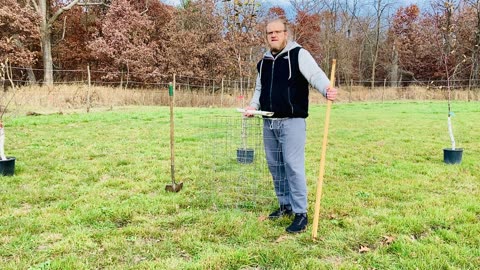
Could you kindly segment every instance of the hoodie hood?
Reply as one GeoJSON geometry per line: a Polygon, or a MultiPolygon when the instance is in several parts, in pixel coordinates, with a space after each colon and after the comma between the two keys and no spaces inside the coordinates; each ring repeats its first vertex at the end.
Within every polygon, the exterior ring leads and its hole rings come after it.
{"type": "MultiPolygon", "coordinates": [[[[293,41],[288,41],[287,44],[283,50],[279,53],[276,56],[280,55],[286,52],[288,52],[293,49],[297,47],[301,47],[297,42],[293,41]]],[[[269,50],[264,54],[264,58],[274,58],[270,50],[269,50]]]]}
{"type": "Polygon", "coordinates": [[[260,79],[262,75],[261,72],[263,64],[263,61],[266,59],[273,60],[280,55],[286,53],[288,54],[289,70],[289,75],[288,79],[292,78],[291,77],[291,73],[292,67],[291,69],[290,54],[290,50],[291,50],[297,47],[301,47],[297,42],[293,41],[288,41],[288,42],[284,49],[274,57],[269,49],[266,53],[265,53],[260,65],[260,79]]]}

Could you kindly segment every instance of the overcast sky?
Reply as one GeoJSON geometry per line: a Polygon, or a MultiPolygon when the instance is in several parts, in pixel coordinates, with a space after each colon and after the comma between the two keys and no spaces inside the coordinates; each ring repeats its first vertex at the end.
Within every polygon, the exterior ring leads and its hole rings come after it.
{"type": "MultiPolygon", "coordinates": [[[[430,1],[426,0],[398,0],[392,2],[397,2],[399,6],[406,6],[412,4],[416,4],[420,6],[424,5],[430,1]]],[[[288,5],[290,4],[290,0],[262,0],[262,2],[269,2],[276,5],[282,5],[280,6],[288,5]]],[[[180,2],[180,0],[162,0],[162,2],[166,3],[171,5],[178,6],[180,2]]],[[[365,0],[365,2],[372,2],[372,0],[365,0]]]]}
{"type": "MultiPolygon", "coordinates": [[[[405,7],[410,5],[415,4],[419,6],[421,12],[425,11],[429,8],[429,4],[431,0],[382,0],[382,3],[389,3],[394,4],[388,8],[386,15],[393,15],[398,7],[405,7]]],[[[290,0],[257,0],[260,2],[264,3],[264,8],[268,9],[273,6],[279,6],[285,9],[287,13],[287,18],[291,20],[295,15],[293,11],[290,0]]],[[[375,0],[359,0],[359,5],[362,5],[362,9],[359,11],[363,11],[369,13],[373,12],[373,9],[370,11],[364,9],[368,8],[368,4],[373,5],[375,0]]],[[[175,6],[179,6],[181,1],[182,0],[160,0],[163,2],[175,6]]]]}

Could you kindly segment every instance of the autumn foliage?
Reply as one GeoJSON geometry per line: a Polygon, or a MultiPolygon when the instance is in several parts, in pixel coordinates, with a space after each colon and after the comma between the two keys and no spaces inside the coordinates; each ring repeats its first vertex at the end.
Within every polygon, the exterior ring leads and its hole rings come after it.
{"type": "Polygon", "coordinates": [[[38,59],[37,53],[39,49],[38,41],[40,37],[38,29],[36,25],[39,19],[33,11],[31,7],[27,5],[22,5],[14,0],[0,0],[0,59],[2,63],[8,59],[9,63],[13,65],[24,66],[32,66],[38,59]]]}
{"type": "MultiPolygon", "coordinates": [[[[19,83],[25,82],[28,67],[41,79],[44,60],[42,53],[41,39],[51,38],[53,63],[56,80],[73,81],[84,78],[87,65],[92,71],[92,79],[96,81],[143,85],[157,82],[175,73],[193,78],[209,78],[215,80],[223,78],[253,78],[255,74],[255,65],[265,50],[264,27],[267,20],[274,18],[290,19],[291,32],[294,39],[310,52],[324,69],[328,70],[331,58],[336,58],[339,65],[337,82],[353,80],[366,85],[374,78],[383,84],[384,80],[406,84],[427,84],[433,80],[445,80],[447,75],[441,61],[444,17],[440,9],[421,10],[417,5],[396,8],[395,12],[381,19],[380,31],[378,38],[373,27],[375,18],[370,15],[360,15],[348,7],[338,8],[304,5],[317,8],[297,8],[293,17],[282,7],[263,8],[261,2],[250,0],[199,0],[183,1],[180,6],[174,7],[155,0],[130,1],[126,0],[105,1],[103,5],[74,5],[51,20],[50,35],[40,34],[39,27],[38,3],[46,1],[48,8],[47,19],[73,2],[58,0],[19,1],[11,0],[0,0],[0,61],[8,61],[22,71],[14,71],[19,83]],[[375,40],[379,40],[378,49],[378,59],[373,59],[372,49],[376,48],[375,40]]],[[[480,57],[480,12],[476,6],[468,2],[456,7],[452,19],[451,31],[455,39],[455,49],[450,52],[448,66],[454,79],[464,84],[477,85],[480,57]]]]}

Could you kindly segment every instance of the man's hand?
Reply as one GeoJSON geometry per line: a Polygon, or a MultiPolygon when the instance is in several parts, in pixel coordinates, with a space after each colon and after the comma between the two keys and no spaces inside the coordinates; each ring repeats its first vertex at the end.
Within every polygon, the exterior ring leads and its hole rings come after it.
{"type": "Polygon", "coordinates": [[[331,101],[334,101],[336,99],[337,93],[337,89],[333,87],[328,87],[330,88],[327,88],[326,94],[326,98],[331,101]]]}
{"type": "Polygon", "coordinates": [[[247,112],[250,111],[256,111],[256,108],[249,106],[248,105],[245,109],[245,113],[244,111],[243,116],[248,117],[253,117],[254,115],[250,113],[247,112]]]}

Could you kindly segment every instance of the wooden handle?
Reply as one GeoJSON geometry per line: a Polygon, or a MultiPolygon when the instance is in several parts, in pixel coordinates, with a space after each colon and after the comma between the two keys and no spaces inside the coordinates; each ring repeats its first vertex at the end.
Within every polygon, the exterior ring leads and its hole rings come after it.
{"type": "Polygon", "coordinates": [[[170,111],[170,140],[171,160],[171,173],[172,183],[175,184],[175,176],[174,174],[175,170],[175,166],[174,157],[175,159],[174,150],[174,113],[173,109],[174,103],[174,94],[173,94],[175,90],[175,73],[173,76],[173,83],[170,84],[169,87],[170,111]]]}
{"type": "MultiPolygon", "coordinates": [[[[312,238],[317,238],[319,219],[320,208],[320,204],[322,192],[323,180],[325,169],[325,161],[327,144],[328,138],[328,134],[330,118],[330,113],[332,104],[332,100],[327,100],[327,107],[326,111],[323,141],[322,148],[320,164],[319,175],[317,183],[316,199],[315,204],[314,221],[313,219],[312,238]]],[[[335,87],[335,79],[336,59],[332,59],[332,66],[330,78],[330,87],[335,87]]]]}

